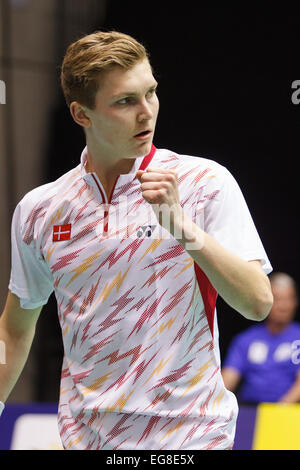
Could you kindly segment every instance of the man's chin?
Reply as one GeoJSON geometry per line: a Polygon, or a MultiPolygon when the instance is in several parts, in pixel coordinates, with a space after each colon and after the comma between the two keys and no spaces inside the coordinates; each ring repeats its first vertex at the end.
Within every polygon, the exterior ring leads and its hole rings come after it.
{"type": "Polygon", "coordinates": [[[152,141],[149,141],[144,143],[137,148],[136,153],[134,158],[136,158],[148,155],[150,153],[152,146],[152,141]]]}

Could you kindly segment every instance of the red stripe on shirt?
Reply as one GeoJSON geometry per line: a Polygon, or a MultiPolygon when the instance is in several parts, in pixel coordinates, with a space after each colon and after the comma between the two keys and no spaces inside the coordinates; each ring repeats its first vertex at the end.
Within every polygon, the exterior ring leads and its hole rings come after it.
{"type": "Polygon", "coordinates": [[[156,147],[152,144],[151,150],[149,154],[145,156],[139,168],[139,170],[145,170],[147,168],[151,161],[156,151],[156,147]]]}
{"type": "Polygon", "coordinates": [[[201,294],[203,301],[208,323],[213,338],[214,326],[214,315],[216,304],[217,296],[217,292],[210,282],[205,274],[199,267],[195,262],[194,264],[195,272],[201,294]]]}

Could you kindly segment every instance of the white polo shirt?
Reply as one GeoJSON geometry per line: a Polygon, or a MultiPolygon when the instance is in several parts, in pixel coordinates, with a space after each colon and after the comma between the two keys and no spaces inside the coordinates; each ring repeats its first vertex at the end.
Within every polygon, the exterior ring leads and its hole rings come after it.
{"type": "MultiPolygon", "coordinates": [[[[180,201],[185,212],[210,235],[226,248],[246,260],[260,259],[266,274],[272,269],[238,184],[226,168],[211,160],[179,154],[152,146],[151,154],[136,159],[130,173],[118,176],[109,201],[97,175],[85,171],[86,149],[82,153],[81,164],[53,182],[39,187],[26,194],[15,210],[12,225],[12,268],[9,289],[20,297],[22,307],[29,309],[45,304],[53,290],[56,296],[64,346],[64,357],[61,380],[59,419],[61,438],[66,449],[106,448],[101,433],[104,420],[124,415],[148,419],[189,419],[198,422],[196,448],[227,447],[233,442],[238,407],[234,395],[225,389],[221,375],[217,324],[215,310],[217,294],[205,275],[175,238],[160,226],[150,205],[143,199],[139,182],[135,177],[136,171],[150,166],[176,170],[178,177],[180,201]],[[223,436],[220,442],[215,437],[219,435],[223,436]]],[[[176,431],[176,441],[165,438],[165,445],[174,448],[187,448],[187,427],[176,431]]],[[[127,448],[126,431],[115,436],[117,448],[127,448]]],[[[139,449],[147,449],[151,442],[136,436],[139,449]]],[[[160,448],[160,443],[153,441],[151,449],[160,448]]]]}

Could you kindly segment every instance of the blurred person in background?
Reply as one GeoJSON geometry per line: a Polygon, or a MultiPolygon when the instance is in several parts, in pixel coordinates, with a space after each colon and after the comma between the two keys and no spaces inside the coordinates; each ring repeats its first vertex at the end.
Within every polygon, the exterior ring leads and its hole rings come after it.
{"type": "Polygon", "coordinates": [[[273,306],[268,316],[264,322],[253,326],[236,336],[229,347],[222,371],[225,387],[232,392],[237,392],[239,401],[245,403],[275,402],[292,403],[300,402],[300,324],[294,321],[298,305],[298,296],[296,283],[292,277],[285,273],[277,272],[270,275],[271,286],[274,300],[273,306]]]}

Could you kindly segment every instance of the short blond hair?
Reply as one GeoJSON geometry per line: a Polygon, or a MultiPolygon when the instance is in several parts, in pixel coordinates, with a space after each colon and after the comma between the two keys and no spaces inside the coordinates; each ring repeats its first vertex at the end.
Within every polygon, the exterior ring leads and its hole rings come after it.
{"type": "Polygon", "coordinates": [[[97,31],[92,34],[83,37],[70,45],[67,50],[61,68],[61,84],[68,107],[74,100],[93,110],[95,105],[95,97],[99,87],[99,81],[102,74],[115,66],[119,66],[127,70],[146,58],[149,59],[148,53],[143,45],[129,35],[114,31],[107,32],[97,31]]]}

